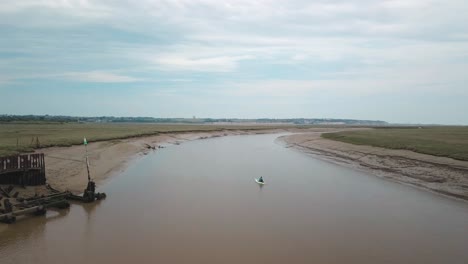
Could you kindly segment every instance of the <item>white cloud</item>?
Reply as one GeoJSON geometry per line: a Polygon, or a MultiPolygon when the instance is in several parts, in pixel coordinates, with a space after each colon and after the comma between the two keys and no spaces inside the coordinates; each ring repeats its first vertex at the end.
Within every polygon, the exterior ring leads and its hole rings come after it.
{"type": "Polygon", "coordinates": [[[151,60],[156,64],[160,65],[162,70],[188,70],[193,71],[224,72],[228,72],[237,69],[238,61],[252,58],[249,56],[230,56],[208,57],[204,57],[200,58],[196,57],[184,57],[176,54],[172,55],[168,55],[162,54],[151,60]]]}
{"type": "Polygon", "coordinates": [[[22,80],[35,79],[39,80],[44,79],[48,79],[67,80],[79,82],[104,83],[124,83],[137,82],[142,81],[142,79],[120,74],[102,71],[90,71],[86,72],[76,72],[54,73],[44,73],[22,74],[18,74],[6,76],[0,76],[0,84],[6,84],[22,80]]]}
{"type": "Polygon", "coordinates": [[[437,2],[438,1],[424,0],[410,0],[412,1],[404,0],[385,0],[380,2],[380,5],[385,8],[394,9],[418,9],[427,7],[437,2]]]}
{"type": "Polygon", "coordinates": [[[82,82],[107,83],[120,83],[135,82],[140,81],[140,79],[128,76],[116,74],[108,72],[96,71],[92,71],[88,72],[69,72],[58,75],[57,77],[82,82]]]}
{"type": "Polygon", "coordinates": [[[26,11],[41,10],[45,10],[63,12],[72,13],[79,16],[83,17],[90,16],[95,17],[99,14],[103,15],[111,11],[111,6],[107,6],[100,1],[80,0],[23,0],[19,1],[11,0],[4,0],[0,6],[0,13],[12,13],[26,11]]]}

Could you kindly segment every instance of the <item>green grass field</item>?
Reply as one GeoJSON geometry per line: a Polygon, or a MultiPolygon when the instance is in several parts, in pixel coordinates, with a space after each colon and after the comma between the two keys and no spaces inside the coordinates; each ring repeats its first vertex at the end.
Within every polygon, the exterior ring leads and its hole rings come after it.
{"type": "Polygon", "coordinates": [[[327,133],[322,135],[322,137],[353,144],[374,146],[393,149],[403,149],[431,155],[448,157],[460,160],[468,160],[468,127],[423,127],[421,128],[414,127],[410,128],[380,128],[371,130],[359,131],[352,131],[333,133],[327,133]]]}
{"type": "Polygon", "coordinates": [[[288,126],[246,125],[218,125],[162,124],[121,123],[108,123],[106,124],[91,123],[0,123],[0,156],[10,155],[25,152],[32,151],[36,146],[36,137],[39,138],[39,147],[62,146],[66,146],[82,144],[84,136],[89,142],[152,135],[160,133],[177,132],[202,131],[229,130],[235,130],[239,129],[248,130],[253,130],[283,127],[283,128],[288,126]]]}

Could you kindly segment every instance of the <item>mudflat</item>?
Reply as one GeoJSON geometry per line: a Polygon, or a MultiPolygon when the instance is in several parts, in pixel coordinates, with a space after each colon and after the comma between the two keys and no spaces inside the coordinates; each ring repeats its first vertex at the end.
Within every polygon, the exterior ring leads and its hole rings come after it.
{"type": "Polygon", "coordinates": [[[292,147],[330,161],[354,168],[366,170],[377,176],[430,191],[456,198],[468,201],[468,161],[458,160],[446,157],[442,157],[418,153],[407,150],[390,149],[363,145],[358,145],[327,139],[321,137],[322,133],[327,131],[313,132],[283,136],[281,139],[285,142],[287,147],[292,147]]]}

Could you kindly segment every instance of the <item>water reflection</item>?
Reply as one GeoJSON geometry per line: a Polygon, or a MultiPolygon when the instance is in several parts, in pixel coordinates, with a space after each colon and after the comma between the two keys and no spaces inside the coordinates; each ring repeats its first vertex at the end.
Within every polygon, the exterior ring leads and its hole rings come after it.
{"type": "Polygon", "coordinates": [[[46,215],[38,216],[33,216],[27,215],[18,217],[14,224],[6,224],[0,223],[0,249],[7,246],[12,242],[17,243],[21,243],[21,241],[29,240],[34,239],[39,239],[43,236],[47,229],[47,225],[52,224],[56,221],[58,221],[68,215],[70,209],[52,209],[47,211],[46,215]]]}
{"type": "Polygon", "coordinates": [[[92,233],[95,229],[94,228],[94,224],[93,217],[97,210],[99,208],[102,201],[103,200],[100,200],[93,203],[87,204],[83,204],[82,208],[83,208],[86,214],[86,218],[85,229],[84,228],[85,233],[85,237],[90,237],[92,233]]]}

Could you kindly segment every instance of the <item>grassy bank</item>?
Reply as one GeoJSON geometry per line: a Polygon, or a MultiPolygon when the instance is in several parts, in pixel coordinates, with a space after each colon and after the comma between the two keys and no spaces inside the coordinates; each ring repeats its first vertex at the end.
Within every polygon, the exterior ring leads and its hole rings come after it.
{"type": "Polygon", "coordinates": [[[419,128],[416,127],[412,128],[383,128],[361,131],[353,131],[323,134],[322,137],[343,142],[361,145],[366,145],[394,149],[404,149],[431,155],[448,157],[460,160],[468,160],[468,127],[425,127],[419,128]]]}
{"type": "Polygon", "coordinates": [[[160,133],[177,132],[204,131],[231,130],[236,130],[240,129],[247,130],[253,130],[268,129],[289,126],[249,125],[219,125],[161,124],[120,123],[105,124],[92,123],[0,123],[0,156],[8,155],[31,151],[38,147],[63,146],[82,144],[84,136],[89,142],[115,139],[119,139],[149,135],[155,135],[160,133]]]}

